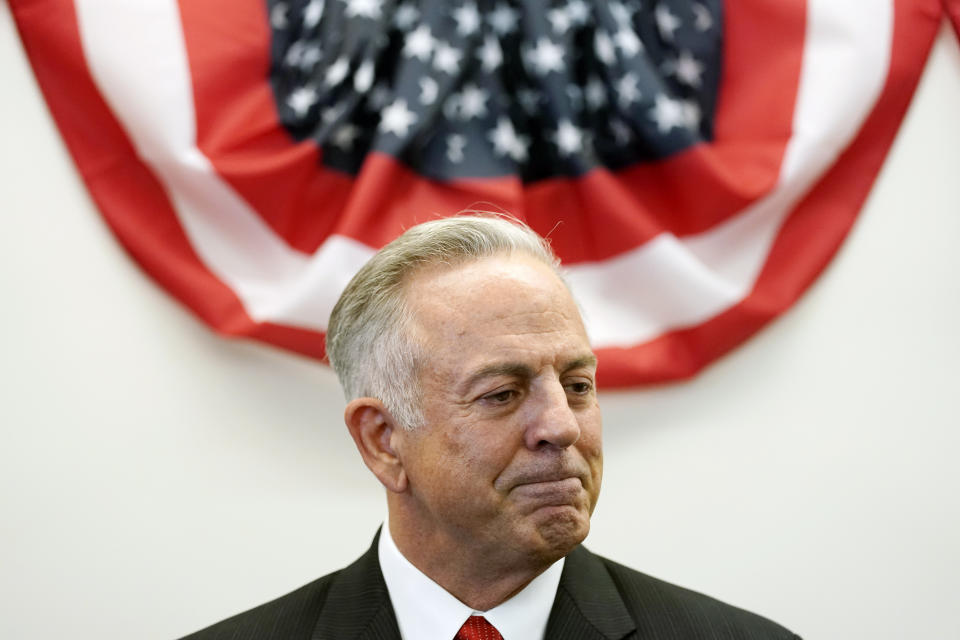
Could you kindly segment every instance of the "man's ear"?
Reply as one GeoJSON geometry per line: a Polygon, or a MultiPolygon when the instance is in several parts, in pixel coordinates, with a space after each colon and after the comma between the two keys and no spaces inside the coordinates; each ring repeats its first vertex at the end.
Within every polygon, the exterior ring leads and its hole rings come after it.
{"type": "Polygon", "coordinates": [[[379,400],[369,397],[355,398],[347,404],[344,415],[346,425],[366,465],[387,489],[396,493],[402,493],[407,488],[407,477],[401,461],[391,443],[395,431],[401,428],[387,409],[379,400]]]}

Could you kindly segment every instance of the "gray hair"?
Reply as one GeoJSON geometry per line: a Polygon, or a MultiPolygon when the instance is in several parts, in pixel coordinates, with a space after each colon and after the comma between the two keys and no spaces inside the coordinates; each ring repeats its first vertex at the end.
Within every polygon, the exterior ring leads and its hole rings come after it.
{"type": "Polygon", "coordinates": [[[453,266],[475,259],[501,254],[523,253],[547,264],[560,276],[558,260],[547,242],[524,224],[512,217],[482,212],[470,212],[478,215],[458,216],[430,221],[414,226],[376,253],[351,280],[341,295],[331,314],[326,339],[327,354],[343,388],[347,401],[361,397],[378,398],[402,427],[413,430],[423,422],[418,374],[420,347],[407,331],[412,316],[405,299],[405,287],[414,273],[425,267],[441,264],[453,266]]]}

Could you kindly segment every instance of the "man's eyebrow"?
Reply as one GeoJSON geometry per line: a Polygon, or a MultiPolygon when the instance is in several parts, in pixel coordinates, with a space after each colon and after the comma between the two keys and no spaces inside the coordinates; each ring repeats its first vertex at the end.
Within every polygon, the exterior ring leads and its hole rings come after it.
{"type": "Polygon", "coordinates": [[[486,366],[480,369],[471,375],[464,384],[464,389],[469,388],[481,380],[488,378],[500,376],[510,376],[529,379],[535,376],[534,370],[530,367],[521,363],[516,363],[507,362],[503,363],[497,363],[486,366]]]}
{"type": "Polygon", "coordinates": [[[564,372],[580,368],[593,368],[597,366],[598,360],[594,354],[591,353],[567,362],[562,368],[562,372],[564,372]]]}
{"type": "MultiPolygon", "coordinates": [[[[522,363],[504,362],[491,364],[480,369],[471,375],[464,384],[464,388],[468,389],[481,380],[488,378],[500,376],[509,376],[528,379],[535,377],[536,373],[531,367],[522,363]]],[[[562,373],[576,369],[596,367],[597,359],[593,353],[565,362],[561,368],[562,373]]]]}

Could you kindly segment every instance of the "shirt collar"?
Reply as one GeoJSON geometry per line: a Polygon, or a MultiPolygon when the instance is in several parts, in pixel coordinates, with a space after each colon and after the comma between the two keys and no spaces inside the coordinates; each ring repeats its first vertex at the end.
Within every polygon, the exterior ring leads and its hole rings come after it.
{"type": "Polygon", "coordinates": [[[388,523],[384,523],[378,545],[379,562],[403,640],[451,640],[470,615],[482,615],[497,628],[505,640],[544,639],[546,627],[558,586],[564,563],[564,558],[552,565],[511,598],[486,612],[478,612],[461,602],[418,569],[403,556],[390,535],[388,523]]]}

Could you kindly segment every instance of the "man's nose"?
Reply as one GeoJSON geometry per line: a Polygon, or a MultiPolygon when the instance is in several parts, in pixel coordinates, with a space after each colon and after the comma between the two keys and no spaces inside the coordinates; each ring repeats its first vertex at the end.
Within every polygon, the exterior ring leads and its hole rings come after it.
{"type": "Polygon", "coordinates": [[[575,412],[570,406],[566,391],[560,381],[551,381],[543,386],[532,400],[529,407],[530,413],[525,434],[525,445],[532,450],[552,446],[563,449],[571,446],[580,438],[580,427],[575,412]]]}

